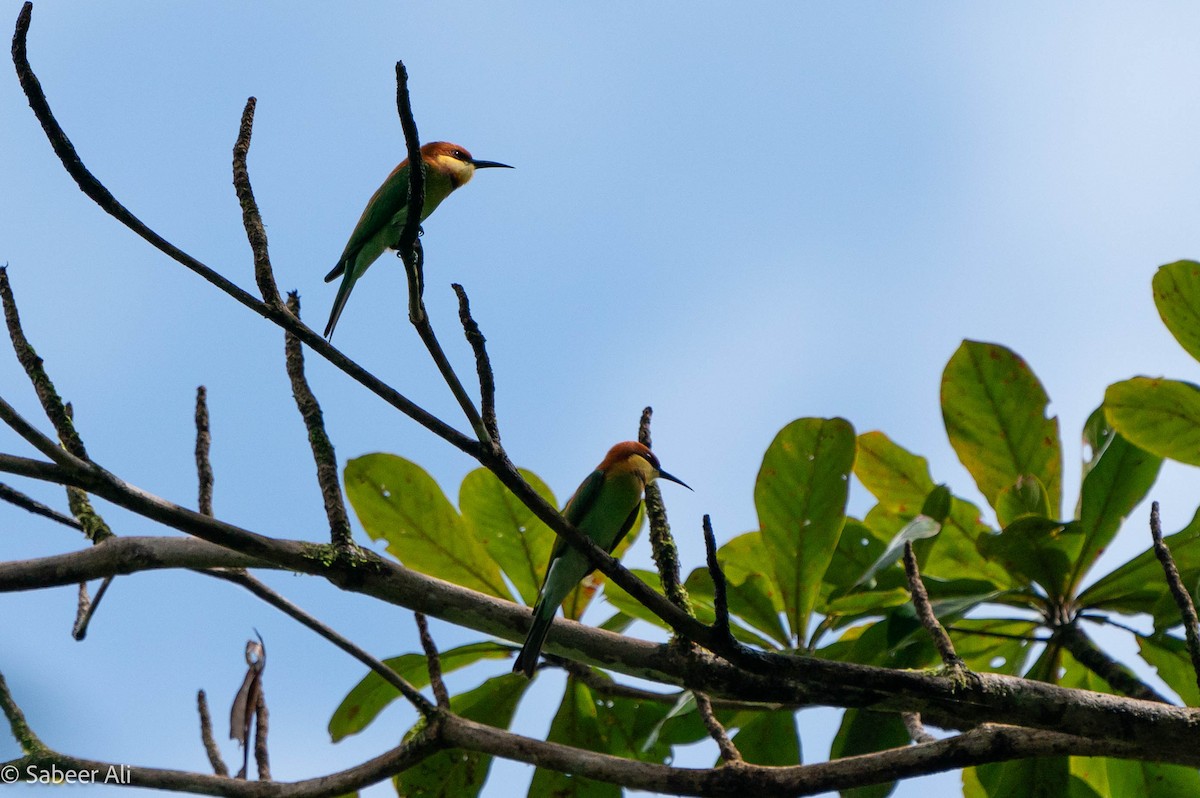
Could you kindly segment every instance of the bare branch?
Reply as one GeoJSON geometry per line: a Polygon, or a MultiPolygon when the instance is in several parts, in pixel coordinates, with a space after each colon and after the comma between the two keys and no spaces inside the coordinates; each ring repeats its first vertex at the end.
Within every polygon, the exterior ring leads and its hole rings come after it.
{"type": "MultiPolygon", "coordinates": [[[[678,550],[672,536],[660,488],[651,482],[645,489],[645,507],[649,525],[649,535],[653,556],[665,594],[671,602],[689,615],[693,614],[690,599],[681,579],[678,550]]],[[[650,422],[653,411],[648,405],[642,412],[639,425],[638,439],[646,448],[651,448],[650,422]]]]}
{"type": "Polygon", "coordinates": [[[100,603],[112,582],[114,577],[110,575],[104,578],[94,598],[89,600],[85,581],[79,582],[79,595],[77,616],[72,632],[73,637],[77,642],[85,639],[90,622],[100,603]]]}
{"type": "Polygon", "coordinates": [[[1155,553],[1160,562],[1171,593],[1181,613],[1188,648],[1198,685],[1200,685],[1200,619],[1198,619],[1196,609],[1189,592],[1184,586],[1169,548],[1163,539],[1159,514],[1159,505],[1156,500],[1151,507],[1150,524],[1155,553]]]}
{"type": "Polygon", "coordinates": [[[197,702],[200,721],[201,737],[205,750],[215,774],[219,776],[229,776],[229,771],[222,758],[213,734],[211,718],[204,689],[199,690],[197,696],[197,702]]]}
{"type": "Polygon", "coordinates": [[[113,538],[88,549],[40,558],[0,563],[0,592],[39,589],[69,585],[96,579],[151,570],[255,567],[260,568],[279,568],[284,567],[259,559],[253,558],[203,540],[184,537],[144,537],[130,536],[113,538]]]}
{"type": "Polygon", "coordinates": [[[253,192],[248,172],[247,157],[251,141],[253,121],[257,98],[251,97],[247,100],[243,113],[237,139],[233,151],[233,181],[243,214],[243,223],[252,252],[254,265],[255,277],[262,298],[267,305],[280,306],[281,301],[269,258],[267,237],[253,192]]]}
{"type": "Polygon", "coordinates": [[[420,712],[426,716],[434,715],[434,707],[417,689],[394,670],[319,620],[279,594],[254,577],[241,571],[222,571],[206,571],[210,575],[244,587],[259,598],[288,615],[361,662],[398,690],[420,712]]]}
{"type": "MultiPolygon", "coordinates": [[[[354,548],[350,524],[339,482],[335,450],[325,430],[321,408],[305,377],[303,350],[298,338],[290,332],[285,334],[285,359],[295,401],[307,429],[309,441],[316,467],[318,481],[329,526],[332,545],[341,552],[348,552],[354,548]]],[[[292,292],[288,294],[287,307],[294,316],[300,318],[300,302],[298,293],[292,292]]]]}
{"type": "Polygon", "coordinates": [[[428,628],[426,617],[423,613],[417,612],[413,614],[418,627],[420,640],[425,656],[432,689],[439,708],[448,710],[450,706],[450,699],[447,689],[443,680],[439,654],[428,628]]]}
{"type": "Polygon", "coordinates": [[[722,760],[726,763],[743,762],[742,756],[728,735],[725,729],[715,716],[711,702],[707,695],[699,691],[694,691],[693,693],[700,716],[707,730],[718,746],[722,760]]]}
{"type": "Polygon", "coordinates": [[[82,530],[82,525],[75,519],[59,512],[41,503],[5,484],[0,483],[0,499],[26,510],[31,513],[53,520],[63,525],[71,527],[77,530],[82,530]]]}
{"type": "Polygon", "coordinates": [[[255,741],[254,746],[257,774],[260,782],[271,782],[271,777],[267,742],[269,723],[269,715],[261,682],[260,679],[258,691],[255,714],[255,741]]]}
{"type": "Polygon", "coordinates": [[[410,321],[415,325],[426,316],[423,303],[423,265],[417,240],[423,215],[425,199],[425,167],[421,155],[419,135],[413,114],[407,85],[408,77],[403,61],[398,61],[395,68],[397,85],[396,102],[406,146],[409,168],[409,184],[406,219],[397,243],[398,253],[404,264],[409,283],[409,299],[410,321]]]}
{"type": "Polygon", "coordinates": [[[922,624],[930,635],[946,667],[955,671],[962,671],[966,665],[957,654],[950,638],[934,613],[919,572],[916,558],[911,541],[906,541],[903,558],[910,592],[917,615],[922,624]]]}
{"type": "Polygon", "coordinates": [[[713,627],[717,635],[726,640],[733,645],[737,645],[731,632],[727,593],[727,582],[718,560],[714,533],[711,524],[710,516],[705,514],[702,521],[703,531],[706,547],[706,559],[709,572],[714,585],[714,604],[715,618],[713,627]]]}
{"type": "Polygon", "coordinates": [[[1115,690],[1133,698],[1164,703],[1171,703],[1168,699],[1140,680],[1132,671],[1110,657],[1093,642],[1076,623],[1072,622],[1056,629],[1056,640],[1081,664],[1102,678],[1115,690]]]}
{"type": "Polygon", "coordinates": [[[0,267],[0,297],[9,334],[17,358],[33,386],[43,409],[66,450],[77,458],[87,460],[88,456],[83,443],[76,430],[63,401],[45,371],[42,360],[29,343],[23,332],[8,275],[7,267],[0,267]]]}
{"type": "Polygon", "coordinates": [[[211,438],[206,390],[205,386],[199,386],[197,390],[195,414],[196,438],[195,453],[198,481],[198,511],[203,515],[212,517],[213,512],[212,508],[214,476],[210,459],[211,438]]]}
{"type": "Polygon", "coordinates": [[[21,747],[23,752],[28,755],[39,754],[47,750],[45,746],[29,726],[22,711],[13,698],[2,673],[0,673],[0,709],[8,720],[12,735],[21,747]]]}
{"type": "Polygon", "coordinates": [[[489,434],[494,446],[499,446],[500,440],[495,404],[495,385],[494,376],[486,348],[486,340],[471,314],[469,300],[464,288],[458,282],[451,284],[459,300],[459,317],[466,337],[475,355],[477,372],[480,385],[481,405],[481,419],[485,428],[489,434]]]}
{"type": "Polygon", "coordinates": [[[1112,739],[1083,741],[1065,734],[988,724],[948,739],[809,765],[786,767],[768,767],[745,764],[714,769],[688,769],[635,761],[535,740],[452,716],[446,718],[443,733],[448,744],[471,750],[486,750],[494,755],[644,791],[686,795],[730,796],[743,798],[747,795],[811,795],[977,765],[1028,757],[1072,754],[1125,757],[1133,756],[1129,743],[1112,739]]]}
{"type": "Polygon", "coordinates": [[[905,712],[907,713],[900,713],[902,720],[911,740],[918,744],[934,742],[937,738],[927,732],[921,718],[920,713],[905,712]]]}

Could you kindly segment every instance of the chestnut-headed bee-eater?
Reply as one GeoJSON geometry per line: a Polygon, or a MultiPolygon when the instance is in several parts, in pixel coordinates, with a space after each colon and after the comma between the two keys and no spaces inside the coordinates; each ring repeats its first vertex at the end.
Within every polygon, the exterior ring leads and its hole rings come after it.
{"type": "MultiPolygon", "coordinates": [[[[396,167],[369,200],[336,265],[325,277],[325,283],[343,276],[324,335],[330,337],[355,283],[386,249],[395,249],[407,217],[410,166],[407,159],[396,167]]],[[[506,164],[475,159],[464,147],[446,142],[433,142],[421,146],[421,157],[425,167],[425,197],[421,215],[422,222],[455,190],[470,181],[476,169],[501,167],[512,168],[506,164]]]]}
{"type": "MultiPolygon", "coordinates": [[[[662,470],[656,456],[644,445],[635,441],[626,441],[612,447],[600,465],[587,477],[568,501],[563,511],[564,518],[610,554],[628,533],[636,520],[645,486],[658,477],[691,488],[680,480],[662,470]]],[[[532,678],[539,655],[558,609],[572,589],[594,570],[587,557],[560,537],[553,548],[538,599],[533,610],[533,622],[512,670],[532,678]]]]}

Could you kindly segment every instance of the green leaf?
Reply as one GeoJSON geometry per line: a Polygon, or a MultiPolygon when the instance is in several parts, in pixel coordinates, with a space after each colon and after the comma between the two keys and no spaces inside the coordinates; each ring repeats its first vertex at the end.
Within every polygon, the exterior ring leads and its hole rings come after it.
{"type": "MultiPolygon", "coordinates": [[[[398,690],[372,670],[348,693],[331,717],[328,728],[332,741],[337,742],[352,734],[360,732],[376,718],[383,709],[400,695],[398,690]]],[[[489,642],[480,642],[442,651],[439,657],[443,673],[448,673],[484,659],[502,659],[510,657],[514,651],[511,646],[489,642]]],[[[429,684],[426,657],[422,654],[411,653],[387,659],[383,662],[420,690],[429,684]]]]}
{"type": "Polygon", "coordinates": [[[732,741],[747,762],[757,765],[770,766],[795,766],[801,763],[800,741],[797,730],[795,712],[787,710],[757,712],[741,711],[726,725],[739,727],[737,733],[732,737],[732,741]]]}
{"type": "Polygon", "coordinates": [[[1032,475],[1023,475],[1018,478],[1015,484],[1005,488],[999,493],[995,506],[998,521],[1002,527],[1006,527],[1023,516],[1033,516],[1046,519],[1051,518],[1047,491],[1038,478],[1032,475]]]}
{"type": "Polygon", "coordinates": [[[744,621],[747,625],[764,633],[781,646],[789,645],[788,635],[775,604],[777,597],[773,597],[773,580],[763,574],[755,573],[748,575],[741,583],[727,583],[727,595],[730,613],[735,620],[744,621]]]}
{"type": "Polygon", "coordinates": [[[857,581],[855,585],[873,582],[876,573],[896,563],[904,553],[905,544],[932,537],[940,532],[941,524],[933,519],[924,515],[917,515],[894,536],[876,560],[862,575],[857,581]]]}
{"type": "Polygon", "coordinates": [[[1046,488],[1051,516],[1058,516],[1061,505],[1061,448],[1056,417],[1046,418],[1045,412],[1049,399],[1041,384],[1022,358],[1007,348],[998,345],[965,340],[947,364],[942,377],[941,400],[944,421],[952,446],[987,500],[995,509],[1001,491],[1015,484],[1024,475],[1035,475],[1046,488]]]}
{"type": "Polygon", "coordinates": [[[926,498],[935,486],[929,472],[928,462],[925,458],[912,454],[893,442],[883,432],[873,431],[859,435],[857,442],[858,450],[854,467],[855,475],[880,503],[893,513],[907,515],[919,512],[926,498]]]}
{"type": "Polygon", "coordinates": [[[999,534],[980,537],[980,551],[990,559],[999,561],[1011,572],[1038,583],[1053,598],[1064,598],[1071,569],[1071,553],[1079,550],[1082,531],[1078,522],[1074,521],[1064,523],[1034,516],[1024,516],[1011,524],[999,534]]]}
{"type": "Polygon", "coordinates": [[[418,465],[395,455],[376,453],[350,460],[345,467],[344,478],[348,498],[368,535],[375,540],[386,539],[388,552],[409,567],[429,575],[490,595],[512,600],[498,567],[473,535],[432,477],[418,465]]]}
{"type": "Polygon", "coordinates": [[[1200,465],[1200,388],[1190,383],[1159,378],[1136,377],[1109,386],[1105,393],[1104,406],[1109,423],[1132,444],[1157,456],[1192,465],[1200,465]]]}
{"type": "Polygon", "coordinates": [[[1069,757],[1038,757],[990,764],[963,770],[963,798],[1103,798],[1082,779],[1070,773],[1069,757]]]}
{"type": "Polygon", "coordinates": [[[1162,463],[1162,459],[1134,446],[1105,423],[1101,407],[1095,411],[1086,426],[1085,443],[1093,449],[1092,464],[1083,479],[1081,491],[1079,519],[1083,535],[1080,552],[1076,555],[1069,590],[1074,592],[1091,566],[1114,538],[1125,518],[1143,500],[1156,479],[1162,463]]]}
{"type": "MultiPolygon", "coordinates": [[[[1127,614],[1147,613],[1153,616],[1157,628],[1168,628],[1179,623],[1179,612],[1167,589],[1162,569],[1152,548],[1148,549],[1100,579],[1080,594],[1078,601],[1082,608],[1110,610],[1127,614]]],[[[1197,585],[1200,581],[1200,509],[1183,530],[1165,538],[1180,573],[1183,584],[1195,595],[1197,585]]]]}
{"type": "MultiPolygon", "coordinates": [[[[470,798],[479,794],[487,778],[492,757],[481,753],[455,749],[439,752],[395,776],[393,780],[398,794],[411,798],[470,798]]],[[[490,679],[475,689],[451,698],[451,710],[461,717],[500,729],[508,728],[518,703],[530,682],[519,674],[508,674],[490,679]]],[[[409,733],[414,732],[423,725],[423,721],[409,733]]]]}
{"type": "MultiPolygon", "coordinates": [[[[619,697],[596,698],[588,687],[573,678],[568,678],[563,699],[551,725],[547,741],[646,762],[664,763],[670,755],[670,746],[667,741],[675,739],[670,727],[676,724],[685,724],[690,730],[695,724],[694,713],[663,721],[669,709],[665,704],[619,697]],[[658,735],[658,740],[648,747],[644,745],[653,733],[658,735]]],[[[621,796],[621,790],[618,786],[538,768],[528,794],[536,796],[621,796]]]]}
{"type": "MultiPolygon", "coordinates": [[[[936,493],[926,460],[903,449],[878,431],[858,436],[859,453],[855,465],[855,474],[880,502],[871,515],[878,517],[879,512],[902,519],[893,526],[880,527],[866,520],[877,538],[888,541],[902,525],[913,517],[917,508],[924,510],[927,502],[936,502],[927,509],[939,510],[940,493],[936,493]]],[[[920,545],[915,546],[923,575],[950,577],[966,572],[987,579],[1000,588],[1013,588],[1017,584],[999,564],[989,562],[979,553],[976,542],[980,535],[990,533],[990,529],[981,522],[978,508],[963,499],[951,497],[949,513],[936,540],[927,550],[920,545]]],[[[855,573],[849,584],[864,572],[863,568],[855,573]]],[[[938,520],[941,513],[923,512],[938,520]]],[[[841,545],[834,561],[843,555],[841,545]]]]}
{"type": "Polygon", "coordinates": [[[753,627],[765,633],[785,647],[791,642],[780,616],[783,610],[783,602],[774,577],[774,567],[760,532],[754,531],[735,537],[718,549],[718,559],[727,581],[731,613],[743,618],[753,627]]]}
{"type": "Polygon", "coordinates": [[[995,619],[964,619],[955,622],[954,628],[951,632],[956,651],[972,671],[1001,673],[1017,676],[1023,672],[1030,649],[1034,644],[1032,639],[1040,625],[1035,621],[995,619]]]}
{"type": "Polygon", "coordinates": [[[861,575],[865,573],[884,551],[888,538],[876,529],[856,519],[847,517],[835,554],[823,578],[823,588],[821,592],[821,602],[818,606],[819,611],[824,612],[825,603],[832,597],[839,596],[859,583],[861,575]]]}
{"type": "Polygon", "coordinates": [[[755,502],[766,548],[774,560],[773,574],[780,591],[792,634],[798,639],[804,637],[822,582],[822,577],[831,562],[843,526],[849,479],[855,456],[854,428],[845,420],[808,418],[794,421],[779,432],[764,456],[755,487],[755,502]]]}
{"type": "Polygon", "coordinates": [[[1154,668],[1160,677],[1183,701],[1188,706],[1195,707],[1200,706],[1200,689],[1197,685],[1196,675],[1187,647],[1186,641],[1164,633],[1159,633],[1149,637],[1137,636],[1137,641],[1142,658],[1154,668]]]}
{"type": "MultiPolygon", "coordinates": [[[[866,710],[847,709],[843,714],[842,720],[831,747],[830,760],[907,746],[911,739],[899,715],[866,710]]],[[[840,792],[841,798],[885,798],[895,789],[895,781],[856,788],[845,789],[840,792]]]]}
{"type": "MultiPolygon", "coordinates": [[[[715,620],[714,589],[707,569],[695,569],[685,581],[694,613],[701,622],[710,624],[715,620]]],[[[668,625],[656,615],[614,583],[605,583],[605,598],[623,614],[649,623],[660,628],[669,629],[668,625]]],[[[754,589],[747,587],[745,592],[735,588],[730,591],[731,629],[735,637],[743,642],[768,649],[773,649],[777,647],[737,622],[738,618],[734,612],[735,600],[735,591],[739,591],[736,601],[740,601],[744,593],[754,589]]],[[[632,573],[657,592],[662,594],[661,581],[656,572],[640,569],[631,569],[632,573]]]]}
{"type": "MultiPolygon", "coordinates": [[[[459,506],[471,532],[516,588],[525,603],[531,605],[536,601],[541,582],[556,535],[522,503],[488,470],[481,468],[473,471],[464,478],[459,493],[459,506]]],[[[558,506],[552,491],[532,472],[520,469],[521,476],[552,506],[558,506]]]]}
{"type": "Polygon", "coordinates": [[[1087,766],[1104,770],[1103,784],[1107,785],[1107,791],[1101,794],[1115,798],[1134,795],[1138,798],[1178,798],[1182,796],[1200,795],[1200,772],[1193,768],[1132,760],[1108,759],[1091,759],[1072,757],[1072,772],[1087,766]]]}
{"type": "Polygon", "coordinates": [[[1200,263],[1184,260],[1165,265],[1159,268],[1152,281],[1155,304],[1165,325],[1184,349],[1195,358],[1200,360],[1200,263]]]}

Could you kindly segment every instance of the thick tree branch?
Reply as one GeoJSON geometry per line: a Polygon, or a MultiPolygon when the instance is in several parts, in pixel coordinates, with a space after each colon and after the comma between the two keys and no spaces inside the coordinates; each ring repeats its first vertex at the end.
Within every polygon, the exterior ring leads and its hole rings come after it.
{"type": "Polygon", "coordinates": [[[210,460],[211,438],[206,388],[200,385],[197,389],[195,416],[196,438],[195,450],[198,484],[198,511],[205,516],[213,516],[213,497],[214,475],[210,460]]]}

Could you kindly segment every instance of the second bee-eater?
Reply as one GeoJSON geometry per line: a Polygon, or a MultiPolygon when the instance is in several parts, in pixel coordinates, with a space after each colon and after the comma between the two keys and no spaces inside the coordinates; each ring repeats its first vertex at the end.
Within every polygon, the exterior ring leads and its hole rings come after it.
{"type": "MultiPolygon", "coordinates": [[[[341,275],[342,279],[324,334],[326,338],[331,336],[355,283],[386,249],[395,249],[407,218],[410,165],[407,159],[396,167],[370,199],[351,235],[338,262],[325,278],[328,283],[341,275]]],[[[425,196],[420,221],[425,220],[447,196],[470,180],[476,169],[498,167],[513,168],[501,163],[474,159],[464,147],[447,142],[433,142],[421,146],[421,157],[425,167],[425,196]]]]}
{"type": "MultiPolygon", "coordinates": [[[[610,554],[628,533],[636,520],[645,486],[659,477],[688,487],[684,482],[662,470],[656,457],[644,444],[628,440],[612,447],[600,465],[587,477],[568,501],[563,511],[564,518],[610,554]]],[[[533,622],[512,670],[532,678],[542,648],[558,609],[572,589],[594,570],[587,557],[560,537],[554,546],[533,613],[533,622]]]]}

